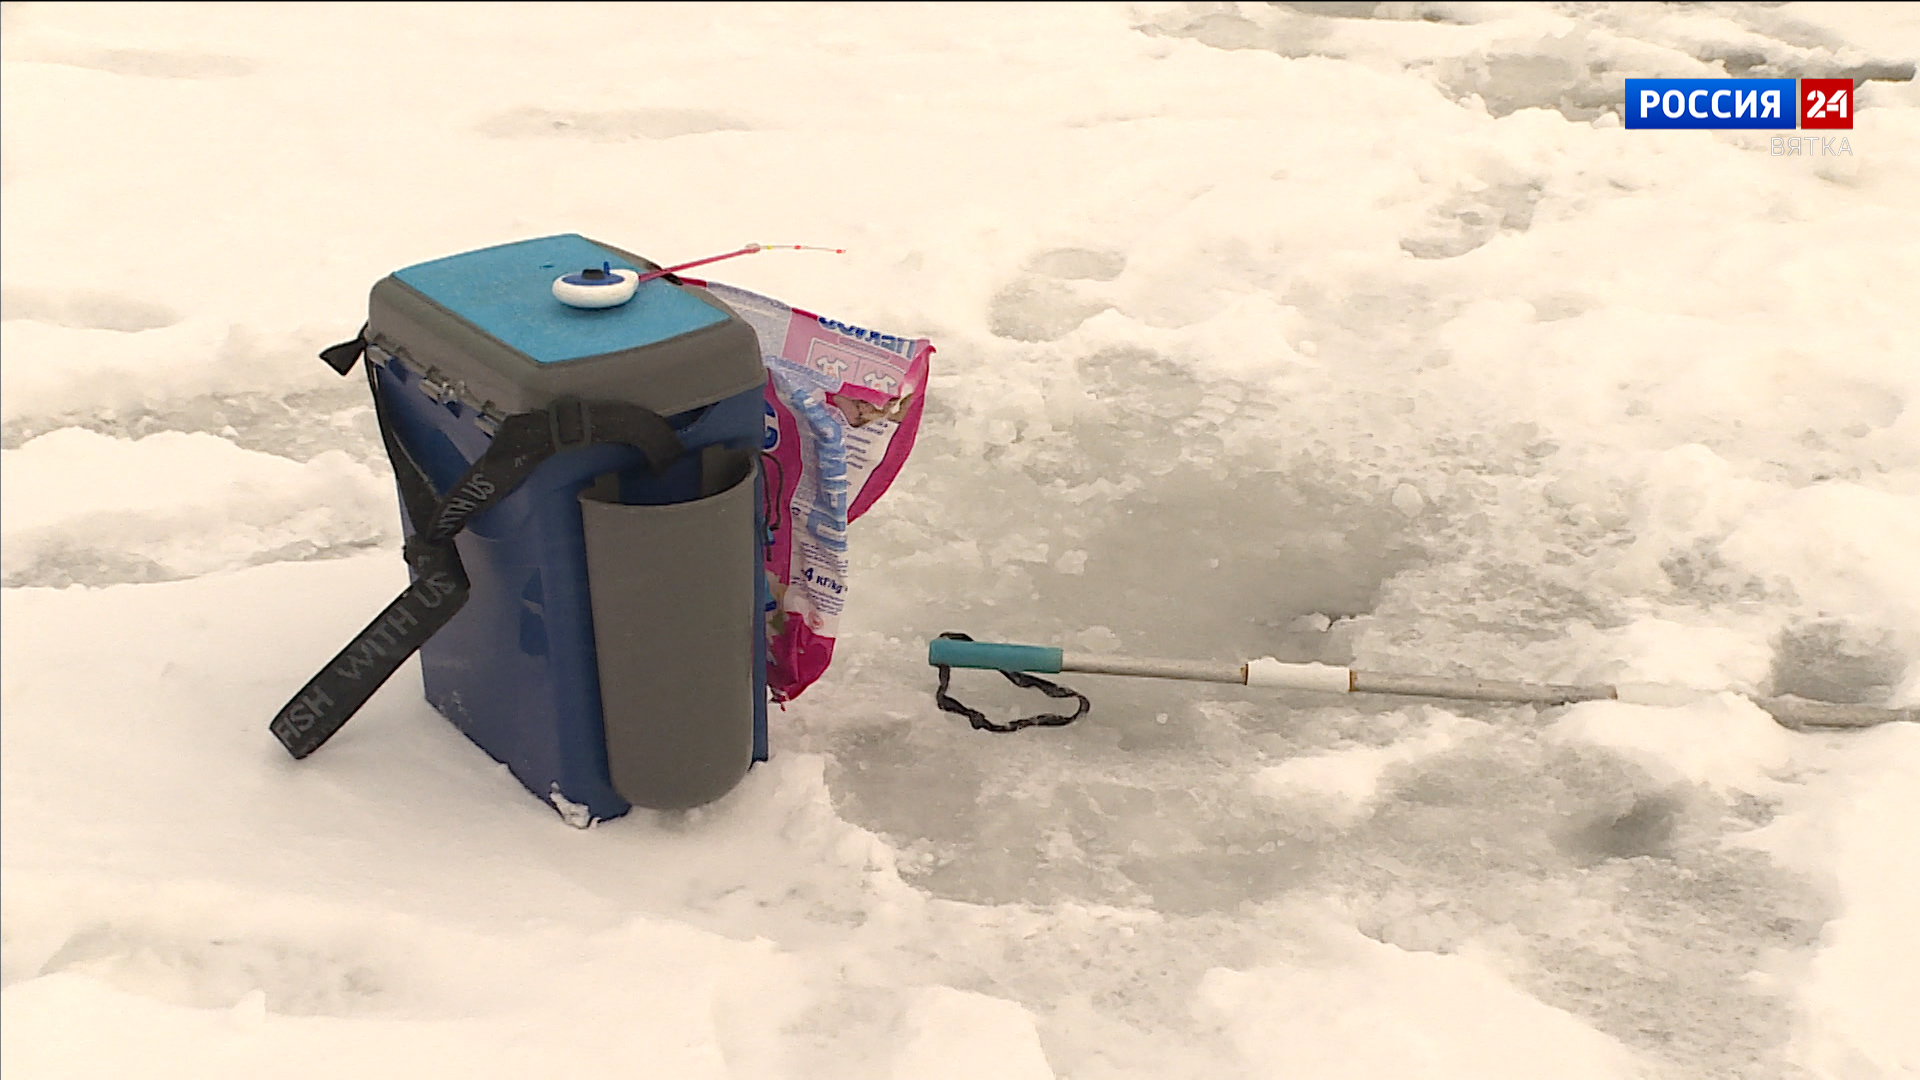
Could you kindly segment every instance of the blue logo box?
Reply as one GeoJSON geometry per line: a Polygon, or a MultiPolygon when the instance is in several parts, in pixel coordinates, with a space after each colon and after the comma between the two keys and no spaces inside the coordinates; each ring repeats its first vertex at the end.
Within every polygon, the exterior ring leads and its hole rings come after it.
{"type": "Polygon", "coordinates": [[[1796,79],[1639,79],[1625,79],[1625,127],[1629,129],[1796,129],[1797,123],[1796,79]]]}

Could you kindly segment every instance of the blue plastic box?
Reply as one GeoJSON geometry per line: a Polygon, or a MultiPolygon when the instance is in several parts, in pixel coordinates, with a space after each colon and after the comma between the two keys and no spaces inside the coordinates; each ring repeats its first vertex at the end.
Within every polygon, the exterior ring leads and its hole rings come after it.
{"type": "Polygon", "coordinates": [[[563,235],[484,249],[402,269],[374,287],[367,337],[379,395],[396,435],[440,491],[446,491],[487,446],[497,420],[565,397],[639,404],[668,417],[688,452],[661,474],[650,474],[639,451],[623,445],[587,445],[555,455],[498,505],[475,516],[456,541],[473,587],[469,603],[420,650],[427,697],[439,712],[576,824],[619,816],[632,806],[693,806],[722,794],[767,753],[764,618],[770,602],[760,560],[766,520],[757,464],[766,424],[765,372],[752,329],[712,295],[665,278],[646,282],[624,306],[598,311],[568,308],[551,295],[553,278],[591,266],[651,270],[654,264],[575,235],[563,235]]]}

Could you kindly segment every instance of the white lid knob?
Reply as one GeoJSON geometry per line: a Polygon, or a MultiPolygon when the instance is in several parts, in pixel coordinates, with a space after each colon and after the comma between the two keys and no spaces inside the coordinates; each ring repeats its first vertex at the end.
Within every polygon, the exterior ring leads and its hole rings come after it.
{"type": "Polygon", "coordinates": [[[611,308],[626,303],[636,293],[639,274],[636,270],[612,268],[608,263],[599,268],[590,268],[555,279],[552,286],[553,295],[562,303],[574,308],[589,309],[611,308]]]}

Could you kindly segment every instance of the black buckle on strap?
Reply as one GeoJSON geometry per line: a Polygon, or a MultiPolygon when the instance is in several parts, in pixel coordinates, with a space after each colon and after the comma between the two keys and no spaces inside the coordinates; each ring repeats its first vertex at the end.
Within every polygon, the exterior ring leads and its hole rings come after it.
{"type": "Polygon", "coordinates": [[[435,571],[445,569],[450,558],[457,560],[457,551],[452,550],[452,539],[432,540],[430,533],[422,531],[414,534],[403,542],[403,557],[409,568],[421,577],[426,577],[435,571]]]}
{"type": "Polygon", "coordinates": [[[585,446],[592,442],[593,428],[590,408],[586,402],[574,397],[562,397],[552,400],[547,409],[550,433],[555,451],[585,446]]]}

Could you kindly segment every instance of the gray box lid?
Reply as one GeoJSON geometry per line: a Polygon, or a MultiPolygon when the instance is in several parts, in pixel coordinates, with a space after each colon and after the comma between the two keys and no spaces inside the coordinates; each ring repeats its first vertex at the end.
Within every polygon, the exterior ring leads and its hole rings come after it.
{"type": "Polygon", "coordinates": [[[376,283],[371,294],[368,337],[373,344],[435,375],[472,404],[490,403],[507,415],[541,408],[560,396],[631,402],[670,416],[764,386],[766,375],[753,329],[707,291],[658,279],[641,284],[627,304],[605,309],[576,309],[559,302],[551,292],[555,277],[605,265],[645,272],[656,265],[620,250],[570,233],[477,250],[405,268],[376,283]]]}

